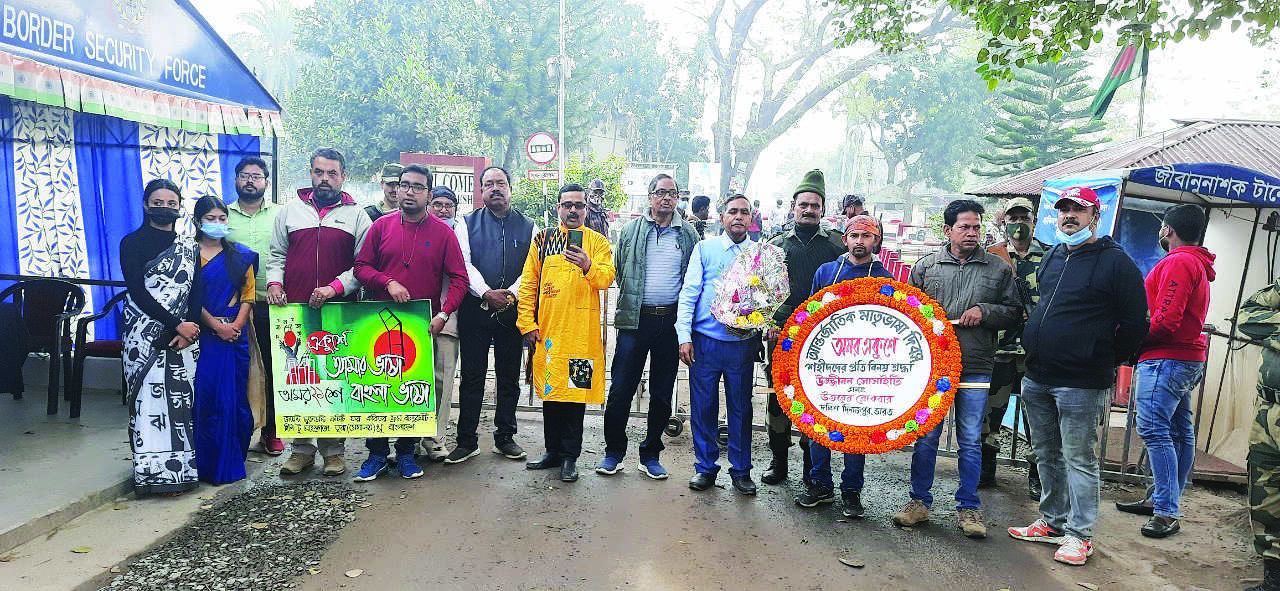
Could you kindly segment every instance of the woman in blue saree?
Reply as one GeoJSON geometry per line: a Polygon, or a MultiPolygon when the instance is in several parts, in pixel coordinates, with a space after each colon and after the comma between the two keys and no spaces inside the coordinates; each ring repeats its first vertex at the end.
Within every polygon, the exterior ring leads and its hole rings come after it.
{"type": "Polygon", "coordinates": [[[254,299],[255,278],[253,271],[258,255],[242,245],[227,240],[227,208],[217,196],[204,196],[195,204],[194,213],[198,226],[196,238],[199,245],[203,284],[201,323],[206,329],[200,336],[200,355],[196,369],[194,416],[196,462],[199,479],[212,484],[226,484],[246,477],[245,460],[254,426],[254,422],[247,396],[247,383],[249,371],[249,343],[247,327],[254,299]]]}

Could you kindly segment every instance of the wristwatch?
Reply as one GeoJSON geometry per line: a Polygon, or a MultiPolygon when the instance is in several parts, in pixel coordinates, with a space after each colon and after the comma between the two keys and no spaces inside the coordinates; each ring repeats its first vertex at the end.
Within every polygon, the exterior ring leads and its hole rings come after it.
{"type": "Polygon", "coordinates": [[[450,318],[450,315],[446,313],[442,312],[440,312],[434,317],[440,319],[444,321],[444,322],[448,322],[450,318]]]}

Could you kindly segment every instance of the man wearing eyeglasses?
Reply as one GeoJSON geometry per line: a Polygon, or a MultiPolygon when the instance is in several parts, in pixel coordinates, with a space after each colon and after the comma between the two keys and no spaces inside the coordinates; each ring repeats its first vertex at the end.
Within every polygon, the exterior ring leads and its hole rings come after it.
{"type": "MultiPolygon", "coordinates": [[[[319,148],[313,154],[309,163],[312,187],[298,190],[299,198],[283,205],[275,221],[267,259],[267,300],[269,304],[305,303],[317,309],[329,300],[344,300],[356,292],[359,285],[352,270],[354,262],[372,222],[351,196],[341,190],[346,177],[344,156],[334,148],[319,148]]],[[[324,475],[335,476],[345,472],[344,450],[345,438],[304,438],[293,440],[293,452],[281,469],[281,474],[296,474],[313,466],[317,449],[324,460],[324,475]]]]}
{"type": "Polygon", "coordinates": [[[609,228],[608,215],[602,206],[605,193],[605,185],[602,179],[597,178],[591,182],[587,196],[587,210],[584,225],[596,231],[607,239],[609,238],[609,228]]]}
{"type": "MultiPolygon", "coordinates": [[[[427,211],[432,177],[429,169],[417,164],[404,167],[398,180],[400,211],[382,216],[372,226],[354,265],[355,275],[366,288],[370,300],[391,300],[398,303],[429,298],[433,315],[429,329],[434,341],[460,304],[468,288],[468,278],[457,238],[449,227],[427,211]],[[445,277],[449,279],[444,297],[440,297],[445,277]]],[[[373,480],[390,468],[388,438],[366,438],[369,456],[354,479],[358,482],[373,480]]],[[[418,437],[398,437],[396,443],[396,468],[403,478],[418,478],[424,473],[413,458],[418,437]]]]}
{"type": "Polygon", "coordinates": [[[689,259],[700,236],[675,210],[677,183],[667,174],[658,174],[649,184],[649,209],[644,216],[631,221],[622,230],[613,256],[619,293],[614,323],[617,330],[617,340],[611,368],[611,381],[604,417],[605,456],[596,469],[598,474],[611,475],[619,471],[627,449],[627,428],[632,402],[648,357],[650,384],[646,436],[639,446],[639,469],[652,479],[665,479],[669,474],[659,461],[659,454],[664,448],[662,436],[672,412],[672,397],[678,369],[679,349],[675,327],[676,306],[689,259]]]}
{"type": "MultiPolygon", "coordinates": [[[[443,444],[443,437],[450,418],[454,389],[454,378],[457,366],[459,346],[459,339],[457,314],[449,317],[439,334],[433,338],[434,350],[433,368],[436,385],[436,398],[437,436],[433,438],[424,438],[419,447],[420,453],[433,462],[443,462],[449,455],[443,444]]],[[[453,190],[446,186],[436,186],[431,190],[430,213],[453,230],[457,227],[456,211],[458,199],[453,190]]],[[[449,285],[445,284],[439,299],[443,302],[448,294],[449,285]]]]}
{"type": "MultiPolygon", "coordinates": [[[[229,239],[244,245],[259,255],[259,259],[263,260],[268,252],[278,209],[271,201],[265,199],[269,175],[267,163],[259,157],[251,156],[242,159],[236,166],[235,185],[238,197],[236,201],[229,205],[228,224],[230,230],[229,239]]],[[[271,358],[272,353],[268,314],[269,306],[256,304],[253,308],[253,324],[262,360],[266,395],[265,417],[259,440],[263,451],[274,456],[282,454],[285,448],[283,440],[276,436],[271,358]]],[[[256,302],[266,302],[266,281],[258,281],[256,287],[256,302]]],[[[262,269],[255,269],[256,274],[261,275],[262,269]]]]}
{"type": "Polygon", "coordinates": [[[398,163],[387,163],[382,168],[379,175],[383,198],[383,202],[368,205],[364,209],[372,221],[376,221],[380,217],[388,213],[399,211],[399,196],[398,191],[399,177],[405,166],[398,163]]]}
{"type": "Polygon", "coordinates": [[[459,309],[458,318],[461,372],[459,387],[459,407],[457,445],[444,462],[451,464],[461,463],[479,453],[477,432],[488,368],[489,348],[492,342],[496,387],[494,453],[515,460],[526,458],[526,452],[513,440],[517,430],[515,412],[518,401],[520,364],[524,348],[524,339],[516,327],[516,306],[524,265],[536,227],[532,220],[510,206],[511,178],[503,167],[492,166],[481,172],[481,191],[485,206],[458,220],[455,228],[469,276],[469,292],[459,309]]]}

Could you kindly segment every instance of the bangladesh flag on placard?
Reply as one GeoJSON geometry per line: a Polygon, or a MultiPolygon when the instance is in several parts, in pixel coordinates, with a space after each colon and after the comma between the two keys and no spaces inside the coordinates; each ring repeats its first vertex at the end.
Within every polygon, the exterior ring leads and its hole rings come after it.
{"type": "Polygon", "coordinates": [[[1133,79],[1135,75],[1135,69],[1138,69],[1137,76],[1147,76],[1149,51],[1144,47],[1140,48],[1134,44],[1125,46],[1117,57],[1102,84],[1090,107],[1093,119],[1097,120],[1103,117],[1111,101],[1119,87],[1133,79]]]}

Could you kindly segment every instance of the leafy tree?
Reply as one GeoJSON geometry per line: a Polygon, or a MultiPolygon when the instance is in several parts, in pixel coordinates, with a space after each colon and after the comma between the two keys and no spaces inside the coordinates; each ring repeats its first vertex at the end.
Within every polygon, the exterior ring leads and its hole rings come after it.
{"type": "MultiPolygon", "coordinates": [[[[566,180],[563,184],[575,183],[585,187],[592,180],[598,178],[604,181],[606,189],[603,204],[608,209],[617,210],[625,205],[627,198],[622,189],[622,173],[628,164],[621,156],[614,154],[598,160],[594,155],[581,156],[577,155],[570,156],[565,163],[566,180]]],[[[551,181],[547,181],[547,195],[544,202],[542,183],[537,181],[517,181],[517,186],[512,195],[512,205],[526,215],[541,221],[544,211],[554,216],[559,185],[551,181]]]]}
{"type": "Polygon", "coordinates": [[[880,0],[833,0],[848,10],[839,24],[843,43],[851,44],[861,40],[872,40],[889,53],[924,44],[928,38],[917,31],[935,20],[940,11],[953,10],[965,17],[987,38],[984,47],[977,52],[978,70],[993,89],[1000,80],[1012,80],[1015,69],[1030,64],[1045,64],[1057,61],[1073,49],[1086,50],[1105,39],[1104,31],[1119,29],[1117,46],[1136,42],[1151,48],[1193,37],[1202,39],[1226,24],[1233,33],[1244,24],[1253,43],[1262,46],[1270,42],[1280,18],[1280,3],[1276,0],[1193,0],[1189,3],[1154,0],[1118,0],[1103,2],[1081,2],[1074,0],[911,0],[904,2],[884,2],[880,0]]]}
{"type": "Polygon", "coordinates": [[[1091,151],[1097,143],[1095,133],[1105,130],[1103,122],[1090,119],[1089,104],[1093,92],[1083,71],[1087,64],[1082,55],[1072,52],[1057,63],[1031,64],[1015,72],[1013,83],[1002,89],[1005,100],[1000,105],[1003,115],[986,139],[992,151],[977,154],[986,164],[972,169],[979,176],[994,177],[1041,167],[1091,151]]]}
{"type": "Polygon", "coordinates": [[[249,12],[239,14],[238,19],[248,30],[235,33],[229,37],[228,42],[247,65],[278,101],[283,101],[296,82],[299,71],[305,59],[292,42],[297,26],[298,10],[290,0],[265,0],[249,12]]]}

